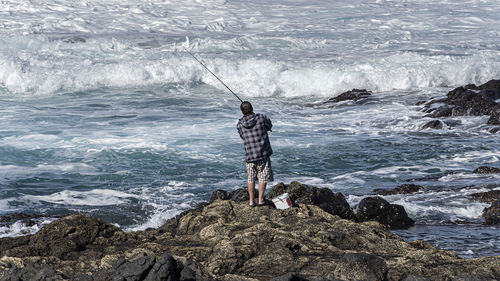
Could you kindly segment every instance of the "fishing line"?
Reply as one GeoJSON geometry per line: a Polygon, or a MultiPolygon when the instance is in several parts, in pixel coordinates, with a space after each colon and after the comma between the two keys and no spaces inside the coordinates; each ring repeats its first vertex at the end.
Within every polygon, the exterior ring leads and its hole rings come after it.
{"type": "MultiPolygon", "coordinates": [[[[242,102],[244,101],[235,93],[215,74],[201,61],[189,51],[187,49],[185,46],[183,46],[184,50],[189,54],[199,63],[210,73],[220,82],[237,98],[242,102]]],[[[189,44],[189,40],[187,36],[186,39],[186,43],[189,44]]]]}

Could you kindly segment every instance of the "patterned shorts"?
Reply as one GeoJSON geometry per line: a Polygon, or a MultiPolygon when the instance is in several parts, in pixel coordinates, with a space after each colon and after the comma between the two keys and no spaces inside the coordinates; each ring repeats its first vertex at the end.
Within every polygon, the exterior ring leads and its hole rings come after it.
{"type": "Polygon", "coordinates": [[[273,170],[272,172],[271,161],[269,157],[267,158],[259,161],[246,163],[246,166],[248,178],[248,182],[256,182],[258,178],[259,183],[260,182],[270,182],[274,181],[273,170]]]}

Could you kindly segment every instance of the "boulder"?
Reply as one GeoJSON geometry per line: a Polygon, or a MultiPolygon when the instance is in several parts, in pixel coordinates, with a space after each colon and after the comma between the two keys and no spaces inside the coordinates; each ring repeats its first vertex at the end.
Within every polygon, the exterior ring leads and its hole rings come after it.
{"type": "Polygon", "coordinates": [[[0,281],[35,281],[62,281],[63,279],[51,266],[44,264],[38,264],[30,263],[22,267],[14,267],[8,270],[3,276],[0,281]]]}
{"type": "Polygon", "coordinates": [[[357,209],[356,216],[359,221],[376,221],[387,226],[392,229],[396,229],[407,228],[414,225],[414,221],[409,218],[403,206],[395,204],[391,204],[382,198],[378,196],[374,197],[367,197],[361,200],[356,209],[357,209]]]}
{"type": "Polygon", "coordinates": [[[212,193],[212,194],[209,201],[211,203],[215,201],[216,200],[227,200],[229,199],[228,194],[226,191],[222,190],[217,190],[212,193]]]}
{"type": "Polygon", "coordinates": [[[442,129],[443,127],[443,122],[442,122],[439,120],[433,120],[428,122],[424,125],[423,125],[422,129],[428,129],[426,128],[435,129],[442,129]]]}
{"type": "Polygon", "coordinates": [[[500,109],[496,109],[498,110],[493,110],[490,115],[490,117],[487,123],[487,124],[494,125],[500,125],[500,109]]]}
{"type": "Polygon", "coordinates": [[[116,234],[123,234],[123,231],[112,225],[103,222],[103,221],[78,214],[74,214],[55,221],[50,224],[51,227],[45,227],[35,234],[23,245],[16,245],[17,239],[11,239],[0,243],[0,251],[11,248],[14,248],[4,252],[8,255],[21,256],[34,256],[49,255],[61,259],[78,259],[79,255],[78,252],[83,251],[90,245],[95,243],[97,244],[106,242],[116,234]]]}
{"type": "Polygon", "coordinates": [[[344,196],[340,192],[334,193],[329,188],[319,188],[299,183],[299,182],[294,181],[289,184],[280,183],[272,187],[268,194],[269,197],[274,198],[284,193],[288,193],[293,205],[302,204],[310,204],[315,205],[327,212],[345,219],[354,219],[354,214],[344,196]]]}
{"type": "Polygon", "coordinates": [[[348,100],[359,101],[357,100],[365,99],[373,94],[372,93],[372,92],[365,89],[353,89],[351,90],[343,93],[335,97],[331,98],[327,101],[324,103],[335,103],[348,100]]]}
{"type": "MultiPolygon", "coordinates": [[[[431,100],[424,104],[423,111],[429,113],[429,116],[437,118],[438,117],[461,116],[470,115],[476,116],[487,115],[492,115],[500,110],[500,105],[496,101],[500,99],[500,80],[492,80],[482,85],[478,86],[472,84],[456,88],[448,93],[446,98],[431,100]]],[[[494,121],[496,117],[492,117],[494,121]]]]}
{"type": "Polygon", "coordinates": [[[403,184],[391,190],[377,189],[374,190],[375,193],[379,195],[385,195],[404,194],[409,194],[417,192],[421,190],[423,190],[423,186],[412,184],[403,184]]]}
{"type": "Polygon", "coordinates": [[[480,166],[482,167],[476,168],[473,172],[473,173],[480,174],[487,174],[496,173],[500,173],[500,168],[494,167],[484,166],[480,166]]]}
{"type": "Polygon", "coordinates": [[[497,200],[492,203],[490,207],[484,209],[483,212],[483,216],[485,220],[485,223],[489,225],[496,225],[500,224],[500,200],[497,200]]]}
{"type": "Polygon", "coordinates": [[[481,202],[487,203],[491,203],[497,200],[500,200],[500,190],[490,190],[492,191],[476,193],[470,195],[473,199],[478,200],[481,202]]]}
{"type": "Polygon", "coordinates": [[[334,276],[342,280],[355,280],[378,281],[382,281],[387,280],[387,275],[388,269],[384,260],[376,255],[364,253],[347,253],[343,255],[335,269],[334,276]]]}

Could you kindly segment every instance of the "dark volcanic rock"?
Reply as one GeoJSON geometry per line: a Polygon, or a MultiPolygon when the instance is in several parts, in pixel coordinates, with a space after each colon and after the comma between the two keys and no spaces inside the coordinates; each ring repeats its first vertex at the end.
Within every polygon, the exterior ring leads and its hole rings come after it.
{"type": "Polygon", "coordinates": [[[484,209],[483,212],[483,216],[485,219],[486,224],[492,225],[496,225],[500,224],[500,200],[497,200],[492,203],[490,207],[484,209]]]}
{"type": "Polygon", "coordinates": [[[364,253],[346,253],[340,260],[334,272],[334,276],[342,280],[359,280],[382,281],[387,280],[387,275],[388,269],[386,264],[384,260],[376,255],[364,253]]]}
{"type": "Polygon", "coordinates": [[[493,201],[500,200],[500,190],[490,190],[492,191],[476,193],[469,195],[474,198],[472,199],[478,200],[481,202],[488,203],[492,203],[493,201]]]}
{"type": "Polygon", "coordinates": [[[500,125],[500,108],[496,110],[491,111],[490,117],[487,123],[487,124],[494,125],[500,125]]]}
{"type": "Polygon", "coordinates": [[[216,200],[225,200],[229,199],[227,192],[223,190],[217,190],[213,192],[209,201],[211,203],[215,201],[216,200]]]}
{"type": "Polygon", "coordinates": [[[439,120],[433,120],[431,121],[430,121],[423,126],[422,129],[430,128],[433,129],[442,129],[443,127],[443,122],[442,122],[439,120]]]}
{"type": "Polygon", "coordinates": [[[333,102],[335,103],[343,101],[350,100],[356,101],[367,98],[367,97],[371,96],[372,92],[368,91],[365,89],[353,89],[351,90],[343,93],[333,98],[331,98],[327,101],[324,103],[328,103],[333,102]]]}
{"type": "Polygon", "coordinates": [[[340,192],[334,193],[329,188],[319,188],[303,184],[294,181],[287,185],[280,183],[272,187],[268,195],[272,198],[280,195],[284,193],[289,193],[292,204],[309,204],[316,205],[325,211],[331,214],[337,215],[345,219],[354,219],[354,214],[344,196],[340,192]]]}
{"type": "Polygon", "coordinates": [[[500,168],[495,167],[481,166],[473,171],[473,173],[484,174],[496,173],[500,173],[500,168]]]}
{"type": "Polygon", "coordinates": [[[476,86],[472,84],[464,87],[459,87],[449,92],[446,98],[428,101],[424,106],[424,111],[431,114],[429,116],[436,117],[461,116],[468,115],[478,116],[483,115],[489,115],[500,110],[500,105],[496,102],[500,97],[500,80],[492,80],[480,86],[476,86]]]}
{"type": "MultiPolygon", "coordinates": [[[[378,222],[372,221],[357,223],[326,212],[317,206],[298,203],[297,207],[284,210],[269,208],[252,208],[245,202],[237,202],[230,200],[217,200],[212,203],[184,212],[158,229],[125,233],[106,223],[80,215],[67,216],[46,226],[38,234],[13,238],[0,238],[0,276],[11,276],[23,266],[29,270],[29,264],[45,264],[53,269],[65,280],[86,281],[109,280],[170,280],[199,280],[242,281],[269,280],[292,271],[309,281],[368,279],[373,280],[402,280],[411,275],[420,276],[434,280],[451,280],[463,272],[483,275],[494,280],[500,279],[500,256],[467,259],[463,259],[453,252],[440,250],[423,241],[406,242],[378,222]],[[38,245],[44,240],[45,246],[38,245]]],[[[44,265],[38,272],[45,271],[43,279],[60,278],[44,265]]],[[[296,188],[308,195],[313,188],[299,188],[300,184],[296,183],[296,188]]],[[[37,280],[30,277],[20,280],[37,280]]]]}
{"type": "Polygon", "coordinates": [[[269,281],[335,281],[338,279],[335,279],[335,280],[322,277],[307,277],[297,273],[287,273],[287,274],[280,276],[274,278],[269,281]]]}
{"type": "Polygon", "coordinates": [[[7,271],[4,276],[0,280],[1,281],[56,281],[63,280],[59,274],[51,267],[45,264],[30,264],[25,265],[24,267],[14,267],[7,271]]]}
{"type": "Polygon", "coordinates": [[[389,203],[381,197],[375,196],[377,197],[368,197],[361,200],[357,207],[357,211],[356,216],[359,221],[376,221],[389,227],[393,229],[407,228],[413,225],[414,221],[409,218],[403,206],[389,203]]]}
{"type": "Polygon", "coordinates": [[[27,226],[32,226],[36,224],[36,220],[47,216],[39,215],[34,215],[22,213],[16,213],[6,216],[0,216],[0,224],[2,223],[6,223],[10,224],[11,223],[20,222],[27,226]]]}
{"type": "Polygon", "coordinates": [[[85,250],[87,246],[95,242],[99,243],[110,238],[117,232],[123,232],[116,227],[98,220],[81,215],[72,215],[50,223],[51,227],[45,227],[31,237],[26,245],[16,245],[17,238],[5,241],[0,244],[0,253],[5,249],[15,248],[5,251],[5,254],[15,256],[38,256],[49,255],[63,259],[77,259],[79,251],[85,250]],[[19,246],[14,248],[13,246],[19,246]]]}
{"type": "Polygon", "coordinates": [[[409,194],[417,192],[423,189],[423,186],[412,184],[403,184],[391,190],[377,189],[373,190],[379,195],[385,195],[404,194],[409,194]]]}

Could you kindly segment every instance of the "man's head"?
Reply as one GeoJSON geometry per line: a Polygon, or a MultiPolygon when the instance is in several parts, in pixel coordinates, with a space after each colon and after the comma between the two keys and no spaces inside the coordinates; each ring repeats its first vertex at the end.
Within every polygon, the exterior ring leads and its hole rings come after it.
{"type": "Polygon", "coordinates": [[[249,115],[253,113],[253,108],[250,102],[246,101],[244,101],[243,103],[242,101],[240,108],[244,116],[249,115]]]}

